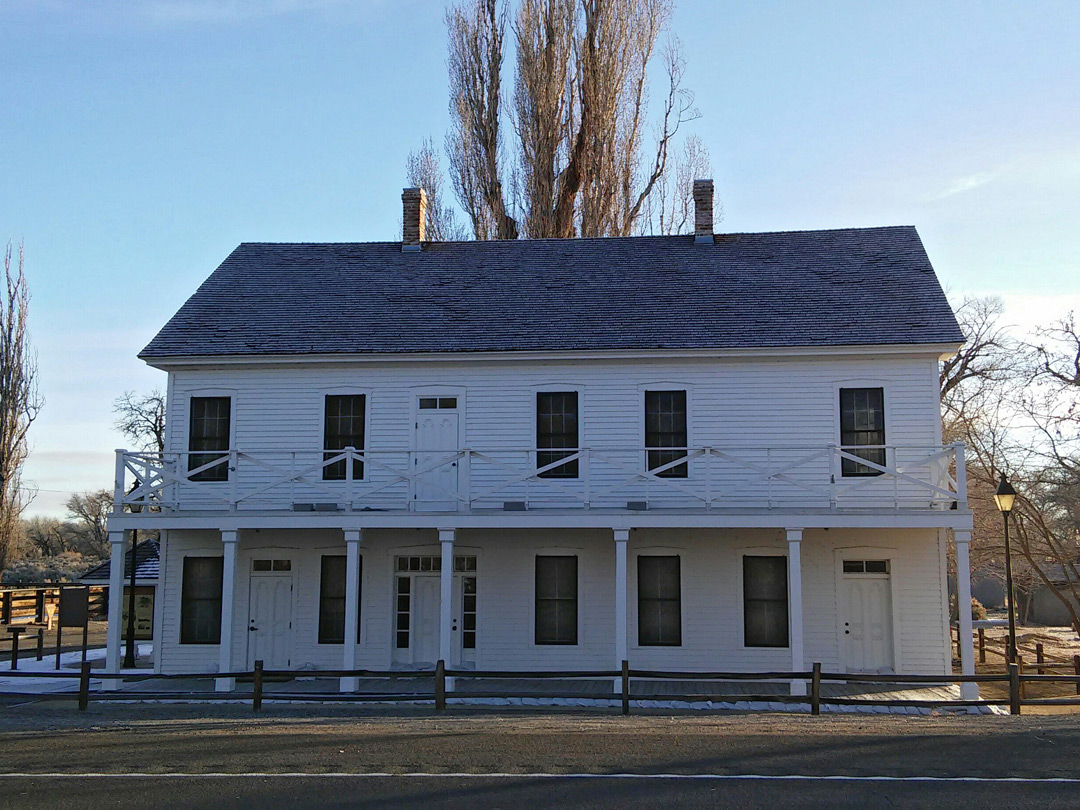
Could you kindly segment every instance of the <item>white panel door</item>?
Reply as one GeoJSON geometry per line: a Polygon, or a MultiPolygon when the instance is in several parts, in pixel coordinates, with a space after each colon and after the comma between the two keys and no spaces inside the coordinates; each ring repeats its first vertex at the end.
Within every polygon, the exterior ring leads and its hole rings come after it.
{"type": "Polygon", "coordinates": [[[459,414],[456,410],[442,409],[419,410],[415,426],[415,450],[412,461],[415,478],[413,490],[414,507],[418,510],[437,511],[451,511],[457,509],[458,480],[459,460],[451,457],[458,451],[459,414]]]}
{"type": "Polygon", "coordinates": [[[436,576],[414,576],[412,583],[413,592],[411,610],[412,638],[412,660],[414,664],[434,666],[439,657],[441,591],[440,578],[436,576]]]}
{"type": "Polygon", "coordinates": [[[266,574],[252,574],[250,581],[248,636],[248,668],[253,667],[255,661],[262,660],[266,669],[284,669],[290,667],[293,647],[292,582],[292,573],[266,574]]]}
{"type": "Polygon", "coordinates": [[[851,672],[883,673],[894,671],[891,595],[889,575],[852,574],[843,576],[845,596],[844,637],[847,670],[851,672]]]}

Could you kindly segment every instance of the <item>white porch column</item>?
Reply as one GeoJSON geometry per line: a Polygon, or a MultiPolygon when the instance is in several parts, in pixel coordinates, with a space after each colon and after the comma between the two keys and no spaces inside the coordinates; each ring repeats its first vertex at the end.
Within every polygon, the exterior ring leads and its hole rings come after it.
{"type": "MultiPolygon", "coordinates": [[[[344,530],[347,551],[346,566],[346,578],[343,669],[351,670],[356,668],[356,657],[359,604],[359,550],[362,536],[360,530],[344,530]]],[[[358,679],[354,677],[341,677],[340,682],[340,692],[353,692],[358,688],[358,679]]]]}
{"type": "MultiPolygon", "coordinates": [[[[801,671],[805,669],[804,652],[804,635],[801,554],[801,545],[803,529],[786,529],[786,537],[788,544],[788,564],[790,619],[790,644],[792,671],[801,671]]],[[[791,683],[791,695],[806,695],[806,680],[794,679],[791,683]]]]}
{"type": "MultiPolygon", "coordinates": [[[[237,568],[236,564],[238,535],[237,531],[221,531],[223,546],[223,569],[220,642],[219,647],[219,672],[228,672],[233,670],[233,643],[237,568]]],[[[216,691],[232,691],[236,685],[233,678],[219,677],[216,681],[216,691]]]]}
{"type": "MultiPolygon", "coordinates": [[[[624,529],[613,530],[615,546],[615,669],[621,669],[621,662],[627,659],[627,552],[629,531],[624,529]]],[[[615,679],[615,692],[621,692],[621,677],[615,679]]]]}
{"type": "MultiPolygon", "coordinates": [[[[122,612],[123,604],[125,548],[123,531],[109,531],[110,549],[110,578],[108,612],[107,639],[106,672],[114,674],[119,673],[120,665],[122,612]]],[[[108,679],[103,682],[103,688],[109,690],[119,689],[120,680],[108,679]]]]}
{"type": "MultiPolygon", "coordinates": [[[[453,570],[455,530],[451,529],[439,529],[439,539],[441,546],[441,568],[440,591],[441,598],[440,625],[440,637],[439,656],[448,669],[451,665],[451,656],[452,634],[451,627],[453,607],[453,570]]],[[[448,691],[453,688],[453,679],[447,677],[446,682],[448,691]]]]}
{"type": "MultiPolygon", "coordinates": [[[[954,530],[956,550],[957,594],[961,664],[962,675],[975,675],[972,619],[971,612],[971,588],[969,544],[972,532],[965,530],[954,530]]],[[[979,685],[975,683],[963,683],[961,687],[961,698],[967,700],[979,700],[979,685]]],[[[947,657],[951,660],[951,651],[947,657]]]]}

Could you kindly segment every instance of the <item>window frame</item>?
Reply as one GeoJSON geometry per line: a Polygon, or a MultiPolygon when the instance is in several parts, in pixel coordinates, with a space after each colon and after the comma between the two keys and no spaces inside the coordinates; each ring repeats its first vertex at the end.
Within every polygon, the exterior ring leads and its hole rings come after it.
{"type": "MultiPolygon", "coordinates": [[[[347,600],[348,554],[322,553],[319,557],[319,585],[316,636],[318,645],[345,645],[344,629],[347,624],[345,611],[347,600]],[[342,636],[340,640],[326,638],[324,630],[324,618],[327,613],[324,609],[325,565],[325,560],[339,558],[344,562],[345,571],[343,575],[346,590],[341,597],[331,597],[336,600],[340,598],[341,604],[342,636]]],[[[357,621],[356,644],[360,644],[362,639],[363,554],[359,554],[358,558],[357,585],[357,621]]]]}
{"type": "MultiPolygon", "coordinates": [[[[223,554],[214,554],[198,553],[183,555],[181,562],[180,605],[178,628],[178,643],[182,645],[215,646],[221,644],[221,619],[223,608],[224,560],[223,554]],[[217,603],[217,621],[211,626],[215,629],[210,633],[212,640],[194,637],[188,632],[190,622],[184,620],[188,611],[184,607],[194,599],[186,594],[186,585],[188,581],[188,562],[197,561],[216,560],[221,569],[221,579],[218,586],[217,603]]],[[[197,597],[198,602],[213,602],[213,597],[197,597]]]]}
{"type": "MultiPolygon", "coordinates": [[[[887,446],[892,430],[890,415],[892,411],[889,385],[883,381],[868,379],[851,379],[837,382],[834,388],[834,398],[835,440],[838,447],[853,446],[844,444],[843,416],[842,397],[845,390],[880,389],[882,393],[882,430],[885,448],[881,449],[879,458],[867,459],[884,466],[889,466],[891,453],[887,446]]],[[[880,476],[885,473],[868,468],[860,472],[857,467],[864,466],[839,457],[836,473],[841,478],[871,478],[880,476]],[[853,472],[851,465],[856,465],[853,472]]],[[[860,455],[856,451],[851,455],[860,455]]]]}
{"type": "MultiPolygon", "coordinates": [[[[363,417],[363,447],[355,447],[358,452],[366,453],[371,441],[371,393],[369,389],[346,388],[323,389],[320,393],[320,452],[324,462],[327,457],[327,398],[332,397],[360,396],[364,398],[363,417]]],[[[353,459],[353,473],[351,480],[347,473],[339,477],[327,478],[330,467],[322,467],[321,480],[327,483],[346,482],[350,480],[357,482],[365,482],[369,480],[369,467],[365,458],[353,459]],[[359,469],[360,476],[355,475],[359,469]]]]}
{"type": "MultiPolygon", "coordinates": [[[[786,549],[766,547],[743,549],[739,554],[739,602],[742,618],[740,625],[741,648],[749,650],[790,650],[792,634],[791,619],[791,591],[789,555],[786,549]],[[786,630],[786,644],[769,644],[749,643],[747,637],[747,620],[746,561],[746,557],[780,558],[783,562],[785,590],[786,630]]],[[[774,599],[769,601],[779,601],[774,599]]]]}
{"type": "Polygon", "coordinates": [[[234,391],[220,389],[190,391],[185,398],[185,415],[186,435],[184,449],[187,455],[187,462],[184,466],[185,481],[201,484],[219,484],[228,483],[235,471],[230,469],[232,451],[235,447],[235,433],[237,406],[237,398],[234,391]],[[225,450],[192,450],[193,402],[201,399],[227,399],[229,403],[229,415],[227,445],[225,450]],[[193,460],[196,455],[208,456],[217,453],[228,457],[216,465],[194,476],[190,475],[190,470],[195,469],[205,463],[193,464],[193,460]],[[224,467],[224,477],[203,477],[219,467],[224,467]]]}
{"type": "Polygon", "coordinates": [[[682,601],[683,588],[682,569],[682,552],[668,552],[660,549],[647,553],[639,553],[635,555],[636,561],[634,567],[636,598],[637,647],[641,648],[652,647],[682,647],[685,635],[683,606],[682,601]],[[674,641],[646,641],[643,637],[642,606],[645,601],[676,601],[678,609],[678,639],[674,641]],[[678,578],[678,598],[673,600],[669,597],[652,597],[646,598],[642,596],[642,584],[641,569],[643,559],[672,559],[676,560],[678,578]]]}
{"type": "MultiPolygon", "coordinates": [[[[575,394],[577,404],[577,443],[575,448],[565,448],[570,454],[582,451],[584,431],[583,408],[584,398],[584,386],[566,385],[553,384],[532,388],[531,393],[532,433],[532,446],[534,450],[534,470],[546,465],[540,463],[540,453],[557,453],[564,448],[540,448],[539,441],[540,397],[545,394],[575,394]]],[[[557,468],[545,474],[537,474],[540,478],[566,481],[581,480],[582,473],[580,460],[564,465],[574,469],[574,475],[557,475],[564,468],[557,468]]]]}
{"type": "Polygon", "coordinates": [[[532,644],[536,647],[568,647],[579,646],[581,635],[581,561],[579,553],[556,549],[547,549],[533,554],[533,594],[532,605],[533,621],[532,644]],[[543,597],[539,596],[540,558],[574,559],[574,590],[573,601],[574,611],[573,634],[572,640],[539,640],[540,601],[571,601],[565,597],[543,597]]]}
{"type": "MultiPolygon", "coordinates": [[[[685,398],[686,444],[686,460],[684,464],[672,468],[666,472],[653,474],[660,478],[670,478],[684,480],[689,478],[690,459],[689,448],[693,446],[693,405],[692,386],[686,383],[668,382],[661,381],[641,386],[639,390],[639,446],[644,450],[644,467],[646,472],[652,472],[651,451],[664,451],[664,447],[652,447],[647,444],[648,398],[649,394],[682,392],[685,398]]],[[[677,459],[671,459],[655,466],[661,466],[677,459]]]]}

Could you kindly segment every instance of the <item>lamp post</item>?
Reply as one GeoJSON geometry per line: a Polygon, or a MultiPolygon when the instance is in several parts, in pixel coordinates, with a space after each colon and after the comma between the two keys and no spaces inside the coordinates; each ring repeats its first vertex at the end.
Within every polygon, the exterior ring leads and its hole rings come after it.
{"type": "Polygon", "coordinates": [[[1006,574],[1006,590],[1008,602],[1008,615],[1009,627],[1007,657],[1007,663],[1014,663],[1017,659],[1015,617],[1015,604],[1012,573],[1011,550],[1009,535],[1009,517],[1017,493],[1003,473],[1000,482],[994,496],[995,503],[1003,515],[1005,548],[1006,574]]]}
{"type": "MultiPolygon", "coordinates": [[[[128,592],[128,605],[127,634],[125,654],[123,668],[135,668],[137,659],[136,652],[135,632],[136,622],[136,565],[137,529],[131,529],[131,553],[128,592]]],[[[130,512],[139,513],[142,509],[141,504],[133,504],[130,505],[130,512]]],[[[134,492],[140,485],[140,482],[136,480],[130,492],[134,492]]]]}

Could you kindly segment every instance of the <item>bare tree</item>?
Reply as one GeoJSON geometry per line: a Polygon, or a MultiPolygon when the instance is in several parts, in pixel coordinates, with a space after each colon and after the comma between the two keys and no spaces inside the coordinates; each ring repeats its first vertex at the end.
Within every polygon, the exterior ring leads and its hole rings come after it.
{"type": "MultiPolygon", "coordinates": [[[[712,173],[708,151],[700,139],[694,134],[685,139],[681,153],[674,156],[671,168],[660,177],[652,194],[647,199],[642,225],[648,234],[667,235],[685,233],[694,229],[693,183],[695,179],[711,177],[712,173]]],[[[714,225],[723,220],[723,207],[718,203],[714,209],[714,225]]]]}
{"type": "Polygon", "coordinates": [[[685,67],[678,41],[672,36],[660,50],[668,83],[653,144],[646,146],[649,123],[649,77],[662,33],[666,30],[672,12],[672,0],[521,0],[514,18],[515,68],[513,97],[504,114],[501,88],[507,8],[494,0],[465,0],[447,13],[452,126],[446,142],[453,187],[478,239],[547,238],[626,235],[640,231],[649,198],[669,168],[671,146],[682,123],[697,117],[692,94],[681,87],[685,67]],[[508,150],[500,127],[505,114],[512,121],[513,148],[508,150]]]}
{"type": "Polygon", "coordinates": [[[425,221],[426,239],[434,241],[458,241],[467,238],[467,232],[456,220],[454,210],[445,200],[443,192],[443,177],[438,153],[432,140],[428,137],[419,149],[409,153],[406,162],[406,173],[409,186],[423,188],[426,193],[426,217],[425,221]]]}
{"type": "Polygon", "coordinates": [[[75,524],[79,549],[82,553],[98,557],[108,556],[109,546],[107,527],[107,520],[113,506],[113,493],[105,489],[75,494],[70,497],[66,504],[70,518],[75,524]]]}
{"type": "Polygon", "coordinates": [[[163,452],[165,443],[165,395],[159,390],[154,390],[149,393],[137,394],[132,391],[126,391],[114,401],[113,410],[117,417],[114,427],[126,438],[133,442],[136,450],[163,452]]]}
{"type": "Polygon", "coordinates": [[[50,557],[71,550],[70,533],[65,525],[58,520],[39,516],[25,522],[24,529],[26,537],[33,549],[42,557],[50,557]]]}
{"type": "Polygon", "coordinates": [[[30,295],[24,272],[24,253],[20,244],[17,259],[14,263],[12,246],[9,242],[4,255],[5,286],[0,309],[0,572],[6,566],[9,548],[15,543],[21,529],[20,519],[29,499],[22,484],[21,471],[28,454],[27,433],[44,403],[37,389],[37,373],[36,356],[30,344],[27,326],[30,295]]]}

